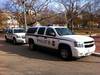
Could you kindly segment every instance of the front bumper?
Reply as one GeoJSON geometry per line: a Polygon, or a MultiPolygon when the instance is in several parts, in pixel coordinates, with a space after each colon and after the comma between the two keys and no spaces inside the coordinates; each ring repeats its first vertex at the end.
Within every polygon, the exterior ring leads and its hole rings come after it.
{"type": "Polygon", "coordinates": [[[17,38],[16,41],[18,43],[26,43],[25,39],[21,38],[17,38]]]}
{"type": "Polygon", "coordinates": [[[89,48],[80,48],[74,47],[72,50],[72,55],[75,57],[80,58],[78,57],[88,56],[94,53],[96,48],[95,44],[94,46],[93,46],[89,48]]]}

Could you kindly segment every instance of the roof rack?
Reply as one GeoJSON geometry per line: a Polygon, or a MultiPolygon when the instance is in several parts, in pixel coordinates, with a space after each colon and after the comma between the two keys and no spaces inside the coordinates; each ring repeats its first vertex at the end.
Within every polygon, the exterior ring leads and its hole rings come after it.
{"type": "Polygon", "coordinates": [[[49,24],[46,26],[53,26],[53,24],[49,24]]]}
{"type": "Polygon", "coordinates": [[[46,26],[61,26],[58,24],[49,24],[46,26]]]}

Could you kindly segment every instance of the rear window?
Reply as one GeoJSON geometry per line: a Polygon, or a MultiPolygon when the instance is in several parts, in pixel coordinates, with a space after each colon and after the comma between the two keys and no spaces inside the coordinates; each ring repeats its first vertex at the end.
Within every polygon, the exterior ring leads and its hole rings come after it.
{"type": "Polygon", "coordinates": [[[36,32],[37,28],[29,28],[27,32],[28,33],[33,33],[34,34],[36,32]]]}
{"type": "Polygon", "coordinates": [[[25,29],[14,29],[14,33],[25,33],[25,29]]]}
{"type": "Polygon", "coordinates": [[[43,35],[45,31],[45,29],[46,28],[43,27],[39,28],[38,33],[38,34],[43,35]]]}

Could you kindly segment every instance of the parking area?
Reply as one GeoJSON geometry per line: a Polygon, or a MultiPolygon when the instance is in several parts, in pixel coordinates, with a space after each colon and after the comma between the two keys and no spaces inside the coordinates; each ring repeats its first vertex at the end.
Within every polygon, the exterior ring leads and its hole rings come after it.
{"type": "Polygon", "coordinates": [[[14,45],[10,43],[5,42],[4,38],[0,38],[0,75],[67,75],[65,74],[72,75],[91,75],[89,74],[94,75],[99,75],[100,71],[99,69],[100,67],[100,57],[91,56],[83,58],[77,60],[67,61],[62,60],[57,54],[53,54],[48,52],[42,52],[41,49],[37,51],[29,51],[28,47],[25,43],[25,45],[14,45]]]}

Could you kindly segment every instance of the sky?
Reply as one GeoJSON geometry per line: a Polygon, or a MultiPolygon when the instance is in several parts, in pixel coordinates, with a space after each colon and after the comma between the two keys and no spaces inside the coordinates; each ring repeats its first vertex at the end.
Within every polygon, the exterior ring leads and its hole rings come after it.
{"type": "MultiPolygon", "coordinates": [[[[4,7],[5,2],[9,0],[0,0],[0,8],[4,7]]],[[[82,1],[83,4],[84,2],[84,0],[80,0],[82,1]]],[[[44,0],[38,0],[40,1],[46,1],[44,0]]],[[[55,0],[50,0],[53,1],[57,1],[55,0]]],[[[39,2],[41,3],[43,2],[39,2]]],[[[88,1],[89,1],[90,0],[88,0],[88,1]]]]}
{"type": "Polygon", "coordinates": [[[48,9],[52,9],[50,10],[57,12],[55,13],[60,13],[65,11],[66,10],[63,4],[55,2],[53,2],[48,5],[48,9]]]}
{"type": "Polygon", "coordinates": [[[3,8],[5,3],[7,0],[0,0],[0,8],[3,8]]]}
{"type": "MultiPolygon", "coordinates": [[[[52,9],[53,11],[58,12],[58,10],[59,10],[59,12],[62,12],[65,10],[64,7],[62,4],[53,1],[53,2],[49,4],[49,7],[47,8],[52,9]],[[59,9],[60,9],[60,10],[59,9]],[[63,9],[63,10],[62,10],[63,9]]],[[[6,3],[6,1],[9,1],[9,0],[0,0],[0,8],[3,8],[4,7],[4,5],[6,3]]],[[[45,0],[39,0],[40,1],[39,4],[46,1],[45,0]],[[43,1],[41,2],[41,1],[43,1]]]]}
{"type": "MultiPolygon", "coordinates": [[[[59,3],[55,0],[50,0],[53,2],[51,3],[50,3],[48,7],[49,9],[54,11],[59,13],[62,12],[66,11],[65,10],[65,7],[60,3],[59,3]],[[57,2],[54,2],[55,1],[57,2]],[[59,11],[59,12],[58,12],[58,11],[59,11]]],[[[0,8],[3,8],[5,3],[10,0],[0,0],[0,8]]],[[[39,4],[44,3],[46,1],[44,0],[37,0],[40,1],[39,4]]],[[[80,0],[83,1],[82,3],[84,3],[84,1],[85,0],[80,0]]],[[[38,5],[37,2],[36,4],[38,5]]],[[[83,4],[81,4],[81,5],[82,5],[83,4]]]]}

